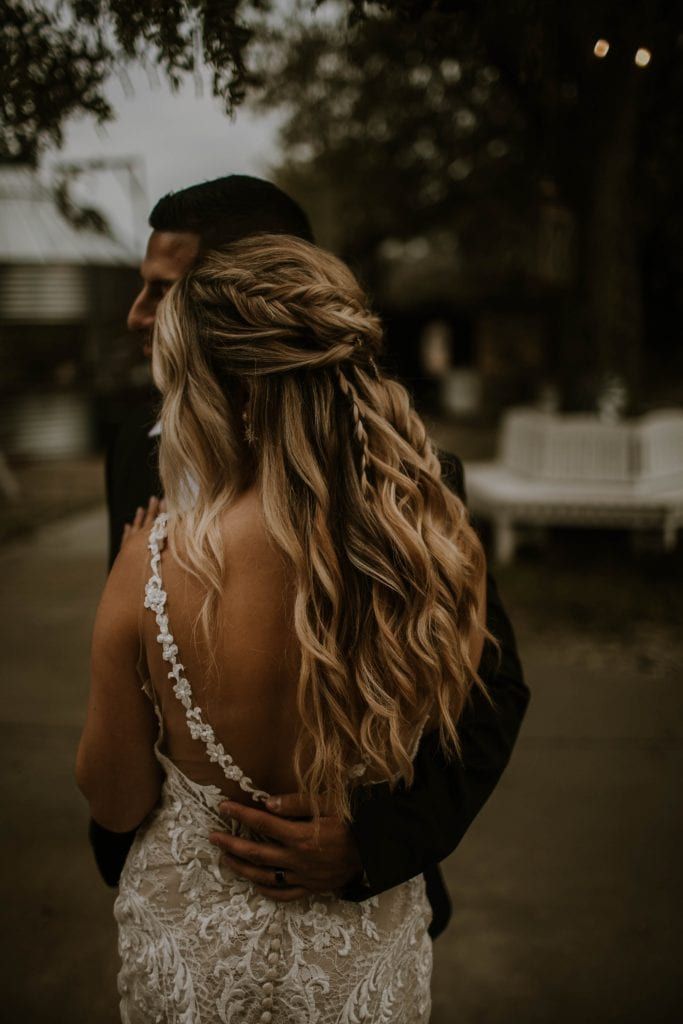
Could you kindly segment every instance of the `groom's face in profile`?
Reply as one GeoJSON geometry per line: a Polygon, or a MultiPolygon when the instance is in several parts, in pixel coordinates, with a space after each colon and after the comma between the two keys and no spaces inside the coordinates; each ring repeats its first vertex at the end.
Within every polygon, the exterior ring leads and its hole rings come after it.
{"type": "Polygon", "coordinates": [[[158,304],[173,283],[181,278],[190,268],[199,253],[200,238],[198,234],[187,232],[171,232],[153,231],[149,239],[145,256],[140,269],[142,288],[131,306],[127,320],[128,329],[142,337],[144,355],[150,358],[152,334],[158,304]]]}

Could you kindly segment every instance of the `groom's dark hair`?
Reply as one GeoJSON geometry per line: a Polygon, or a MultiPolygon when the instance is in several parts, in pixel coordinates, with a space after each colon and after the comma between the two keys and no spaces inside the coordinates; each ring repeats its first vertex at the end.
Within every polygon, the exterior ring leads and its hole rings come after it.
{"type": "Polygon", "coordinates": [[[205,251],[257,233],[290,234],[313,243],[314,237],[309,220],[300,206],[278,187],[267,181],[249,176],[233,174],[167,194],[156,203],[149,217],[149,224],[155,231],[190,232],[200,235],[200,248],[205,251]]]}

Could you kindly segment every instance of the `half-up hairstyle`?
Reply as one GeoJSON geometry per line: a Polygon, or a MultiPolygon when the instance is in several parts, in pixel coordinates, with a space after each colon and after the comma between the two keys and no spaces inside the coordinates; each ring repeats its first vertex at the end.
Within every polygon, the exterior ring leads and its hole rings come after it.
{"type": "Polygon", "coordinates": [[[361,761],[368,767],[365,779],[413,782],[413,756],[429,715],[438,720],[441,748],[461,755],[457,724],[474,685],[492,700],[468,653],[473,634],[494,638],[478,624],[479,590],[485,567],[484,553],[461,500],[442,482],[440,461],[404,386],[378,369],[383,341],[382,328],[352,272],[334,256],[298,238],[280,235],[255,235],[203,255],[187,276],[173,286],[159,307],[153,345],[153,374],[162,395],[160,469],[168,509],[170,536],[182,541],[183,563],[207,590],[199,621],[206,641],[215,636],[225,569],[219,517],[244,489],[254,484],[261,498],[266,529],[290,566],[295,583],[294,626],[302,652],[297,704],[302,726],[295,753],[295,771],[301,789],[319,810],[321,795],[341,818],[350,819],[349,772],[361,761]],[[250,431],[245,441],[242,411],[245,406],[250,431]]]}

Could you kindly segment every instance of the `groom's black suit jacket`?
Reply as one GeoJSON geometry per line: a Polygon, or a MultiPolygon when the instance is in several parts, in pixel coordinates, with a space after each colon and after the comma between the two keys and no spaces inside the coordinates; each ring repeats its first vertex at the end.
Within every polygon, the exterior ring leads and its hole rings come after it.
{"type": "MultiPolygon", "coordinates": [[[[500,664],[487,641],[479,671],[496,703],[493,710],[475,688],[458,726],[462,744],[462,761],[443,758],[436,732],[423,737],[415,761],[415,780],[410,790],[401,784],[391,794],[386,783],[354,791],[352,825],[369,885],[355,884],[346,888],[344,897],[358,902],[423,872],[433,913],[430,935],[434,938],[444,929],[451,915],[451,905],[438,864],[454,850],[495,787],[509,759],[530,698],[517,652],[514,634],[494,581],[489,573],[487,591],[487,626],[501,644],[500,664]]],[[[161,493],[157,462],[157,439],[147,436],[154,419],[151,405],[131,415],[108,451],[106,476],[110,531],[110,564],[118,552],[124,525],[132,520],[138,505],[146,505],[150,495],[161,493]]],[[[116,885],[135,833],[114,834],[91,821],[90,836],[100,873],[109,885],[116,885]]],[[[439,451],[445,483],[456,493],[465,498],[462,462],[454,455],[439,451]]]]}

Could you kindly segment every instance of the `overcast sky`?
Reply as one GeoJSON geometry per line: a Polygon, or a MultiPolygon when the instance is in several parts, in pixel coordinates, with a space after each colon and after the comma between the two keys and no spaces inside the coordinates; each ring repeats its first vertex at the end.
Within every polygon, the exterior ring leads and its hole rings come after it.
{"type": "MultiPolygon", "coordinates": [[[[144,70],[138,68],[130,72],[134,93],[127,97],[122,83],[114,77],[108,85],[107,94],[117,119],[99,130],[92,118],[75,118],[67,127],[63,149],[46,155],[44,163],[48,167],[61,160],[131,156],[143,158],[146,199],[143,204],[148,212],[156,199],[170,190],[232,172],[247,173],[266,177],[277,156],[277,128],[280,115],[261,116],[241,107],[234,121],[226,117],[207,86],[202,97],[197,95],[193,81],[189,78],[178,93],[172,93],[165,81],[151,85],[144,70]]],[[[127,175],[109,172],[94,172],[82,177],[74,194],[77,198],[87,198],[106,212],[123,238],[130,242],[134,236],[135,213],[131,204],[127,175]]],[[[138,231],[138,246],[148,233],[144,228],[138,231]]]]}

